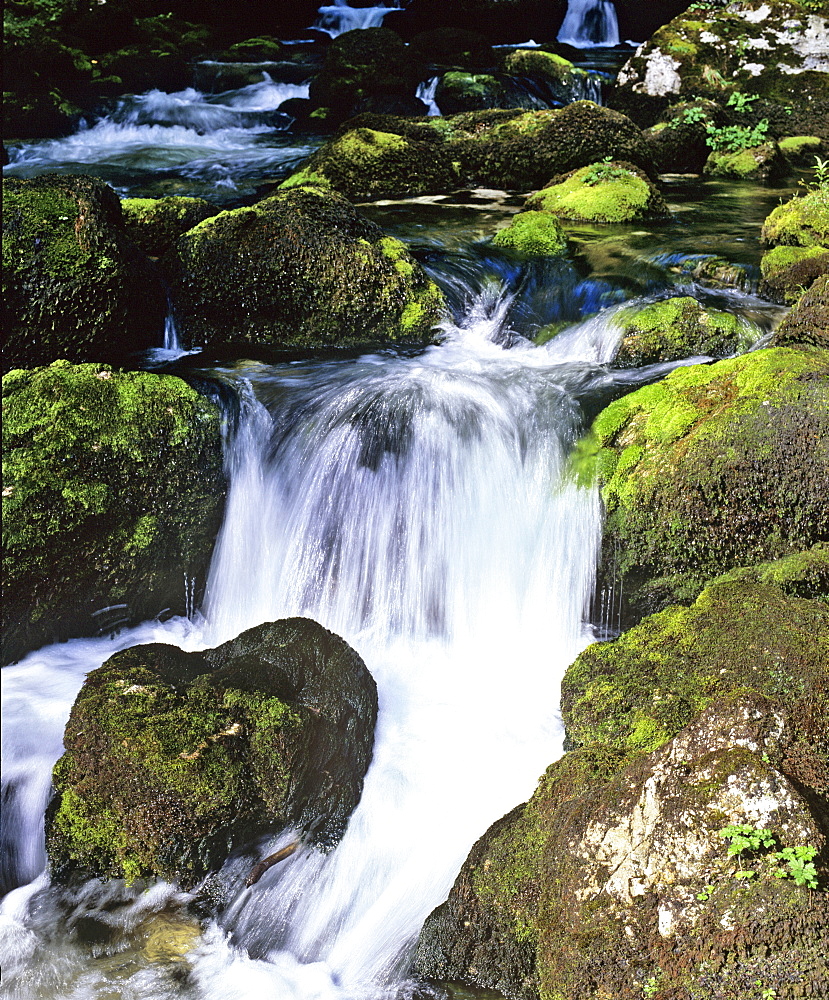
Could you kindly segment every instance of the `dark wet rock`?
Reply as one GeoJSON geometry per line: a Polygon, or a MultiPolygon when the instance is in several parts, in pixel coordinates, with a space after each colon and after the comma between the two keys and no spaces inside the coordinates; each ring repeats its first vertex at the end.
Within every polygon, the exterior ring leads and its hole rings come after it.
{"type": "Polygon", "coordinates": [[[453,69],[469,71],[479,71],[493,68],[497,63],[496,55],[485,37],[477,32],[461,28],[444,27],[426,31],[414,36],[409,43],[409,48],[413,56],[422,64],[444,69],[453,69]]]}
{"type": "MultiPolygon", "coordinates": [[[[179,238],[175,253],[168,257],[173,299],[182,338],[186,343],[212,345],[221,343],[313,347],[350,346],[381,341],[427,342],[442,312],[443,296],[400,242],[384,235],[378,227],[364,218],[341,196],[314,186],[295,186],[250,207],[223,212],[203,222],[179,238]]],[[[318,183],[312,172],[302,179],[309,185],[318,183]]]]}
{"type": "Polygon", "coordinates": [[[499,989],[509,997],[578,1000],[593,995],[635,1000],[644,995],[679,997],[689,989],[713,998],[741,987],[749,997],[758,980],[788,1000],[804,995],[829,996],[827,959],[822,944],[829,922],[826,893],[795,883],[785,860],[773,856],[784,849],[811,849],[818,881],[823,878],[829,825],[829,757],[825,743],[829,611],[824,603],[787,598],[775,587],[727,583],[704,592],[693,608],[669,608],[614,642],[591,645],[565,674],[563,712],[569,743],[582,743],[549,768],[532,799],[496,823],[473,848],[446,902],[425,921],[414,964],[422,975],[499,989]],[[733,823],[766,832],[767,846],[734,858],[721,831],[733,823]]]}
{"type": "Polygon", "coordinates": [[[6,340],[4,351],[5,368],[38,365],[62,357],[75,361],[121,359],[134,352],[161,345],[166,311],[166,295],[159,275],[148,258],[131,244],[125,232],[119,199],[108,185],[92,177],[49,174],[29,180],[8,179],[3,181],[3,318],[6,340]]]}
{"type": "Polygon", "coordinates": [[[103,364],[75,365],[63,361],[32,371],[14,370],[3,378],[3,485],[4,663],[48,642],[109,631],[163,614],[184,614],[188,609],[187,580],[197,596],[203,589],[212,547],[221,522],[225,489],[219,409],[175,376],[115,371],[103,364]]]}
{"type": "Polygon", "coordinates": [[[764,254],[761,263],[762,280],[760,287],[761,294],[775,302],[786,304],[795,304],[818,277],[829,273],[829,247],[818,246],[804,247],[778,246],[764,254]]]}
{"type": "Polygon", "coordinates": [[[678,600],[692,599],[705,582],[734,568],[779,559],[829,539],[829,510],[825,502],[825,485],[829,478],[829,353],[806,347],[796,350],[781,348],[757,351],[710,365],[681,368],[662,380],[614,402],[599,415],[585,448],[585,472],[599,470],[607,516],[601,567],[602,585],[622,595],[621,621],[623,625],[678,600]]]}
{"type": "Polygon", "coordinates": [[[376,685],[359,656],[346,642],[309,619],[292,618],[251,628],[233,640],[201,653],[185,653],[174,647],[154,643],[117,653],[88,677],[77,698],[66,729],[65,753],[54,769],[56,797],[51,808],[47,844],[53,871],[82,866],[100,876],[161,877],[189,886],[221,866],[229,852],[264,831],[290,825],[317,847],[328,848],[338,841],[359,798],[372,751],[377,709],[376,685]]]}
{"type": "Polygon", "coordinates": [[[482,109],[504,107],[504,88],[500,81],[492,74],[471,74],[467,72],[451,71],[442,76],[435,93],[435,101],[444,115],[453,115],[482,109]]]}
{"type": "Polygon", "coordinates": [[[121,204],[127,236],[142,251],[152,257],[161,257],[173,246],[178,237],[204,220],[218,214],[220,208],[200,198],[171,196],[162,198],[131,198],[122,200],[121,204]]]}
{"type": "Polygon", "coordinates": [[[710,153],[708,126],[724,127],[729,117],[715,102],[700,100],[691,102],[682,102],[667,109],[656,124],[645,132],[645,138],[651,152],[656,169],[661,173],[702,173],[710,153]]]}
{"type": "Polygon", "coordinates": [[[825,349],[829,348],[829,272],[829,261],[824,257],[822,274],[814,281],[776,331],[772,342],[775,346],[796,347],[819,347],[825,349]]]}

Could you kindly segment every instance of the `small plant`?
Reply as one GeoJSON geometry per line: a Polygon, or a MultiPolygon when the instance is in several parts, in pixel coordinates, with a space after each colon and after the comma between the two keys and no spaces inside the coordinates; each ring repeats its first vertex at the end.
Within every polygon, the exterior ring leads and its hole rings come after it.
{"type": "Polygon", "coordinates": [[[773,855],[774,859],[783,862],[784,867],[779,867],[771,873],[778,878],[791,878],[798,886],[807,886],[811,889],[818,889],[817,873],[813,860],[817,853],[816,848],[809,846],[785,847],[773,855]]]}
{"type": "Polygon", "coordinates": [[[707,114],[704,108],[697,106],[684,108],[667,126],[674,129],[684,124],[693,124],[698,123],[711,124],[707,114]]]}
{"type": "Polygon", "coordinates": [[[733,92],[729,97],[728,101],[726,106],[732,108],[739,113],[744,113],[750,109],[752,103],[758,99],[757,95],[752,95],[739,92],[733,92]]]}
{"type": "Polygon", "coordinates": [[[700,892],[696,894],[696,899],[702,901],[707,901],[710,897],[714,889],[713,885],[708,884],[704,886],[700,892]]]}
{"type": "Polygon", "coordinates": [[[761,848],[768,848],[774,846],[776,842],[776,838],[770,831],[756,828],[748,824],[731,824],[718,831],[719,835],[731,841],[728,847],[728,856],[740,855],[745,851],[757,851],[761,848]]]}
{"type": "Polygon", "coordinates": [[[777,993],[773,987],[762,987],[762,980],[756,980],[754,985],[761,988],[760,1000],[775,1000],[777,993]]]}
{"type": "Polygon", "coordinates": [[[707,144],[712,150],[719,151],[735,152],[760,146],[766,141],[769,125],[768,119],[763,119],[752,127],[744,126],[733,126],[717,127],[712,124],[706,126],[707,135],[707,144]]]}
{"type": "Polygon", "coordinates": [[[658,975],[652,975],[642,984],[642,995],[647,1000],[655,996],[659,988],[658,975]]]}
{"type": "Polygon", "coordinates": [[[607,156],[601,162],[593,164],[583,178],[584,183],[592,186],[601,183],[630,175],[630,171],[622,167],[612,164],[612,157],[607,156]]]}
{"type": "Polygon", "coordinates": [[[817,156],[814,156],[815,164],[812,170],[815,177],[815,182],[817,187],[822,188],[829,186],[829,159],[824,160],[817,156]]]}

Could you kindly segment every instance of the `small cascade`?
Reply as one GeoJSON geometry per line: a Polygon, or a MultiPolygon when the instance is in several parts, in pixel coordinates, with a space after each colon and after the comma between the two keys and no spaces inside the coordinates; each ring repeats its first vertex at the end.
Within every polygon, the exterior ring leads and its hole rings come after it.
{"type": "Polygon", "coordinates": [[[568,0],[568,9],[557,37],[559,42],[579,48],[602,47],[619,46],[620,40],[617,18],[614,3],[610,0],[568,0]]]}
{"type": "Polygon", "coordinates": [[[351,7],[346,0],[336,0],[333,4],[320,6],[318,13],[318,18],[313,27],[333,38],[352,30],[373,28],[382,26],[385,16],[391,11],[399,9],[403,3],[391,1],[374,7],[351,7]]]}
{"type": "Polygon", "coordinates": [[[434,76],[418,85],[415,96],[427,106],[427,116],[441,116],[442,113],[435,101],[436,91],[441,79],[441,76],[434,76]]]}

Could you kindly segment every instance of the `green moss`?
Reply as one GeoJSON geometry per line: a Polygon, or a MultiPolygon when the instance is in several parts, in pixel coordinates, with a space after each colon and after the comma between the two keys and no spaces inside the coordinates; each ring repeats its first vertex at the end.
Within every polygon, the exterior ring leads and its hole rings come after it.
{"type": "Polygon", "coordinates": [[[135,245],[151,256],[160,257],[169,250],[179,236],[205,219],[217,214],[219,209],[202,199],[174,196],[157,199],[143,198],[124,199],[121,203],[126,231],[135,245]]]}
{"type": "Polygon", "coordinates": [[[746,320],[729,313],[705,308],[693,298],[685,296],[668,299],[637,309],[628,309],[618,315],[617,320],[623,327],[623,337],[615,360],[618,365],[633,366],[675,360],[696,355],[724,356],[745,351],[761,337],[761,330],[746,320]]]}
{"type": "Polygon", "coordinates": [[[561,56],[540,50],[518,49],[509,54],[504,61],[503,69],[505,73],[516,76],[539,76],[561,81],[569,79],[575,72],[574,64],[561,56]]]}
{"type": "Polygon", "coordinates": [[[668,213],[664,203],[656,190],[643,173],[630,165],[610,163],[590,165],[574,172],[564,181],[541,190],[528,199],[526,207],[551,213],[563,219],[602,222],[624,222],[668,213]]]}
{"type": "Polygon", "coordinates": [[[712,151],[705,164],[704,173],[709,176],[739,179],[764,179],[779,172],[779,151],[775,143],[766,143],[759,146],[731,152],[727,151],[712,151]]]}
{"type": "Polygon", "coordinates": [[[321,173],[311,170],[303,169],[291,175],[279,185],[279,190],[285,190],[296,187],[302,187],[319,188],[325,190],[331,189],[331,185],[327,178],[321,173]]]}
{"type": "Polygon", "coordinates": [[[759,563],[752,566],[735,568],[712,581],[712,584],[737,581],[770,584],[780,587],[785,593],[795,596],[813,598],[829,602],[829,545],[825,543],[818,543],[810,549],[792,554],[777,560],[759,563]]]}
{"type": "Polygon", "coordinates": [[[762,232],[762,237],[767,243],[806,247],[819,246],[829,246],[829,187],[824,186],[792,199],[774,209],[765,221],[762,232]]]}
{"type": "Polygon", "coordinates": [[[3,486],[4,577],[7,590],[7,653],[18,655],[19,642],[42,644],[50,635],[87,634],[97,626],[90,614],[101,607],[128,603],[127,617],[148,618],[166,606],[184,610],[183,573],[204,573],[221,513],[224,489],[218,411],[177,377],[144,373],[120,373],[105,365],[75,365],[62,361],[35,371],[13,370],[3,380],[3,486]],[[41,624],[31,632],[33,612],[41,624]]]}
{"type": "Polygon", "coordinates": [[[92,250],[81,242],[73,229],[79,215],[77,201],[67,192],[52,188],[39,188],[5,185],[3,195],[7,220],[13,223],[4,228],[2,259],[4,271],[15,272],[28,264],[37,246],[39,263],[55,278],[68,279],[83,273],[93,257],[92,250]]]}
{"type": "Polygon", "coordinates": [[[501,229],[492,239],[494,245],[514,250],[527,257],[546,256],[559,256],[565,254],[567,249],[567,237],[556,217],[542,211],[528,211],[517,215],[512,219],[508,227],[501,229]]]}
{"type": "Polygon", "coordinates": [[[765,279],[800,262],[812,258],[819,258],[829,253],[829,247],[817,245],[805,247],[784,245],[779,245],[764,253],[761,262],[761,273],[765,279]]]}
{"type": "Polygon", "coordinates": [[[782,152],[788,157],[796,159],[801,159],[810,155],[820,153],[823,144],[821,138],[814,136],[786,136],[778,140],[778,145],[782,152]]]}

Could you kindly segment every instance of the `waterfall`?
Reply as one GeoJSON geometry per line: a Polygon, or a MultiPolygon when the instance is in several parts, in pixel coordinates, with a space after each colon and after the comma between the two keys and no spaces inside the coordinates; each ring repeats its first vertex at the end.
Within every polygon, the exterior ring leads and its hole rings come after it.
{"type": "Polygon", "coordinates": [[[617,46],[620,41],[615,7],[611,0],[568,0],[568,7],[566,15],[557,37],[559,42],[580,48],[617,46]]]}
{"type": "Polygon", "coordinates": [[[325,33],[334,38],[343,33],[351,30],[372,28],[382,26],[384,18],[390,11],[400,9],[401,3],[394,0],[372,7],[351,7],[346,0],[334,0],[334,4],[321,6],[318,11],[318,18],[313,27],[325,33]]]}
{"type": "Polygon", "coordinates": [[[441,116],[442,114],[435,100],[436,91],[441,79],[441,76],[434,76],[420,83],[417,88],[415,96],[427,105],[427,116],[441,116]]]}

